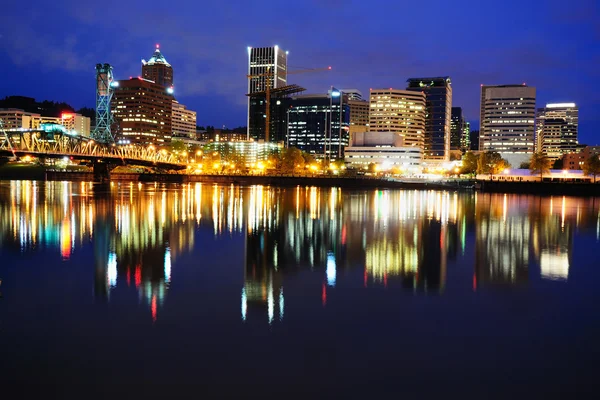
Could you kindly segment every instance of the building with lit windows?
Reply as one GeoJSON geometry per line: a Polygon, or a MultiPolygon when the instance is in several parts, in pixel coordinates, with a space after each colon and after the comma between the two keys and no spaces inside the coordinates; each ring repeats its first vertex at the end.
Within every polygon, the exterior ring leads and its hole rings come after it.
{"type": "Polygon", "coordinates": [[[492,151],[500,153],[511,165],[516,166],[528,160],[534,151],[534,134],[536,88],[523,85],[482,86],[483,125],[480,131],[480,151],[492,151]]]}
{"type": "Polygon", "coordinates": [[[67,131],[71,132],[75,132],[80,135],[88,137],[90,136],[90,124],[91,126],[90,118],[76,113],[63,113],[61,116],[61,125],[63,125],[67,131]]]}
{"type": "MultiPolygon", "coordinates": [[[[287,85],[287,56],[288,52],[283,50],[278,45],[271,47],[264,47],[258,48],[248,47],[248,90],[248,125],[247,139],[255,139],[253,140],[265,139],[266,101],[266,92],[268,86],[269,90],[283,87],[287,85]]],[[[269,137],[269,141],[279,141],[283,139],[275,135],[269,137]]]]}
{"type": "Polygon", "coordinates": [[[262,141],[232,141],[228,142],[220,141],[215,141],[206,145],[205,152],[217,152],[223,160],[232,159],[240,159],[242,163],[248,166],[261,161],[267,161],[268,157],[272,154],[281,152],[283,148],[283,144],[269,143],[262,141]]]}
{"type": "Polygon", "coordinates": [[[140,77],[127,80],[120,80],[115,88],[111,105],[113,114],[118,126],[117,142],[121,144],[137,143],[142,144],[161,144],[170,142],[172,134],[172,106],[173,98],[170,89],[149,80],[140,77]]]}
{"type": "Polygon", "coordinates": [[[536,150],[545,154],[553,161],[559,159],[565,154],[571,153],[576,151],[578,146],[578,107],[573,103],[556,103],[552,104],[547,104],[545,108],[539,108],[537,112],[536,123],[536,150]]]}
{"type": "Polygon", "coordinates": [[[332,159],[343,159],[344,149],[349,143],[349,135],[350,109],[346,97],[335,91],[333,97],[328,94],[293,96],[282,101],[287,111],[287,134],[286,147],[294,147],[307,152],[318,158],[326,157],[332,159]]]}
{"type": "Polygon", "coordinates": [[[563,155],[563,170],[581,170],[584,162],[590,158],[591,156],[600,154],[600,146],[585,146],[579,151],[566,154],[563,155]]]}
{"type": "Polygon", "coordinates": [[[196,112],[187,109],[186,106],[173,99],[172,101],[172,130],[173,136],[182,137],[195,138],[196,132],[196,112]]]}
{"type": "Polygon", "coordinates": [[[463,150],[468,149],[469,137],[470,123],[465,120],[462,109],[461,107],[452,107],[451,116],[451,127],[450,150],[463,150]]]}
{"type": "Polygon", "coordinates": [[[173,87],[173,69],[162,54],[157,44],[155,51],[152,56],[148,61],[142,60],[142,78],[149,80],[156,82],[155,83],[164,87],[173,87]]]}
{"type": "Polygon", "coordinates": [[[393,132],[402,135],[405,146],[415,146],[422,150],[424,145],[425,119],[426,114],[425,109],[425,95],[421,92],[408,91],[389,88],[390,89],[371,89],[370,94],[369,127],[369,132],[393,132]]]}
{"type": "Polygon", "coordinates": [[[40,125],[41,115],[36,113],[30,113],[25,111],[21,109],[11,108],[6,109],[0,109],[0,118],[3,123],[3,128],[6,130],[29,129],[38,129],[40,125]]]}
{"type": "Polygon", "coordinates": [[[424,137],[424,159],[427,161],[449,161],[450,157],[450,133],[452,100],[452,89],[450,77],[434,77],[432,78],[411,78],[407,80],[407,91],[424,92],[426,103],[425,132],[424,137]]]}
{"type": "Polygon", "coordinates": [[[402,169],[408,172],[418,172],[422,159],[422,149],[417,146],[407,146],[404,139],[400,133],[392,132],[368,132],[353,134],[350,145],[345,150],[345,162],[349,167],[360,168],[366,168],[371,164],[375,164],[382,170],[388,170],[394,168],[402,169]]]}

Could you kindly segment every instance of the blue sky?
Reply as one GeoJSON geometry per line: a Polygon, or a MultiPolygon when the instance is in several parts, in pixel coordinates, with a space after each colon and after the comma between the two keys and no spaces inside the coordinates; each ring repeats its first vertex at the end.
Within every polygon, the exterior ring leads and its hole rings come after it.
{"type": "Polygon", "coordinates": [[[329,86],[360,89],[366,97],[370,88],[385,87],[404,88],[407,77],[450,76],[453,83],[453,106],[462,106],[469,120],[478,121],[480,84],[526,83],[537,88],[539,108],[549,102],[576,102],[580,107],[580,142],[600,145],[600,92],[597,88],[600,71],[600,4],[595,0],[474,2],[465,0],[417,2],[371,0],[237,1],[187,1],[173,0],[155,5],[145,1],[106,0],[102,3],[63,0],[59,4],[35,0],[27,3],[9,2],[0,16],[1,96],[18,95],[68,102],[77,107],[94,107],[94,69],[97,62],[112,63],[117,79],[140,75],[142,57],[148,59],[159,42],[164,55],[173,66],[177,99],[198,112],[198,124],[233,127],[246,124],[246,46],[267,46],[276,44],[290,51],[288,62],[290,69],[333,66],[332,71],[294,75],[289,81],[305,87],[311,92],[325,92],[329,86]]]}

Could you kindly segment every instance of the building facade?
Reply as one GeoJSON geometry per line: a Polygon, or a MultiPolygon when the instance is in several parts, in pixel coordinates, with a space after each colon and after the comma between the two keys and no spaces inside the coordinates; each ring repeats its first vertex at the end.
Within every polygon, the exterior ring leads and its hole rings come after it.
{"type": "Polygon", "coordinates": [[[152,56],[148,61],[142,60],[142,77],[164,87],[173,87],[173,69],[162,54],[157,44],[155,51],[152,56]]]}
{"type": "Polygon", "coordinates": [[[186,106],[173,99],[172,101],[172,136],[194,138],[196,133],[196,112],[187,109],[186,106]]]}
{"type": "Polygon", "coordinates": [[[91,121],[89,117],[82,116],[81,114],[73,113],[63,113],[61,116],[61,125],[63,125],[67,131],[71,132],[74,131],[79,135],[89,137],[91,132],[91,121]]]}
{"type": "Polygon", "coordinates": [[[568,170],[581,170],[584,162],[589,159],[592,155],[596,155],[600,154],[600,146],[585,146],[581,151],[569,153],[563,155],[563,169],[568,170]]]}
{"type": "Polygon", "coordinates": [[[419,92],[393,89],[371,89],[370,94],[369,127],[369,132],[393,132],[401,135],[406,146],[413,146],[423,149],[424,143],[426,108],[425,93],[419,92]]]}
{"type": "MultiPolygon", "coordinates": [[[[264,47],[258,48],[248,47],[248,118],[247,123],[248,129],[247,136],[247,140],[258,140],[265,139],[266,134],[265,130],[266,112],[266,91],[283,87],[287,85],[287,52],[276,46],[271,47],[264,47]]],[[[278,137],[269,135],[269,141],[280,141],[278,137]]]]}
{"type": "Polygon", "coordinates": [[[345,155],[345,162],[349,167],[360,168],[366,168],[371,164],[375,164],[382,170],[388,170],[395,168],[408,172],[418,172],[422,158],[422,150],[419,146],[406,145],[403,137],[400,133],[392,132],[366,132],[353,135],[350,145],[346,148],[345,155]]]}
{"type": "Polygon", "coordinates": [[[452,98],[452,89],[450,77],[434,77],[432,78],[411,78],[407,80],[407,90],[424,93],[426,101],[426,111],[424,145],[424,159],[430,161],[448,161],[450,157],[450,140],[451,134],[450,130],[451,120],[452,98]]]}
{"type": "Polygon", "coordinates": [[[165,87],[150,80],[139,78],[118,81],[118,85],[115,89],[111,106],[115,120],[118,125],[117,132],[117,143],[124,144],[134,143],[141,144],[156,144],[160,145],[171,141],[172,131],[172,107],[173,97],[165,87]]]}
{"type": "Polygon", "coordinates": [[[39,129],[41,121],[41,114],[31,113],[27,112],[21,109],[11,108],[7,109],[0,109],[0,118],[3,123],[3,128],[6,130],[29,129],[39,129]]]}
{"type": "Polygon", "coordinates": [[[527,161],[534,151],[534,133],[536,88],[524,85],[482,86],[483,108],[483,124],[480,133],[480,151],[493,151],[499,153],[513,165],[519,165],[522,161],[527,161]]]}
{"type": "Polygon", "coordinates": [[[222,160],[236,159],[248,167],[255,163],[262,161],[266,161],[270,155],[281,152],[283,148],[283,144],[270,143],[262,141],[232,141],[228,142],[224,141],[215,141],[206,145],[205,152],[217,152],[220,156],[222,160]]]}
{"type": "Polygon", "coordinates": [[[479,151],[479,130],[471,130],[469,134],[469,142],[470,140],[469,150],[474,151],[479,151]]]}
{"type": "Polygon", "coordinates": [[[307,152],[318,158],[335,159],[343,158],[345,146],[348,146],[349,138],[350,109],[346,96],[340,96],[332,98],[327,94],[320,95],[309,95],[293,96],[282,101],[287,111],[287,132],[286,147],[294,147],[307,152]]]}
{"type": "Polygon", "coordinates": [[[575,103],[556,103],[552,104],[547,104],[545,108],[539,108],[536,117],[536,151],[546,154],[550,159],[555,160],[559,159],[565,154],[572,153],[577,150],[578,142],[578,109],[575,103]]]}
{"type": "Polygon", "coordinates": [[[450,146],[450,150],[462,150],[462,145],[464,132],[465,122],[463,115],[462,108],[460,107],[452,107],[451,112],[451,125],[450,146]]]}
{"type": "Polygon", "coordinates": [[[469,121],[464,121],[463,130],[461,140],[461,149],[464,153],[465,152],[469,150],[471,145],[471,126],[469,121]]]}

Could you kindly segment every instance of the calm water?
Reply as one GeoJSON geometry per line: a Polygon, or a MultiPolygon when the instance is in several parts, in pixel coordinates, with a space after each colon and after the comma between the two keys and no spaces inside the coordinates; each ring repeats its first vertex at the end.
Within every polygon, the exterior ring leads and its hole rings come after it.
{"type": "Polygon", "coordinates": [[[85,398],[185,394],[261,395],[288,398],[305,393],[358,397],[358,393],[387,393],[397,399],[459,394],[506,398],[526,394],[555,395],[591,389],[597,376],[600,351],[600,199],[395,190],[349,191],[339,189],[248,187],[206,185],[52,183],[0,182],[0,374],[1,388],[10,383],[54,385],[44,393],[64,396],[81,384],[93,389],[85,398]]]}

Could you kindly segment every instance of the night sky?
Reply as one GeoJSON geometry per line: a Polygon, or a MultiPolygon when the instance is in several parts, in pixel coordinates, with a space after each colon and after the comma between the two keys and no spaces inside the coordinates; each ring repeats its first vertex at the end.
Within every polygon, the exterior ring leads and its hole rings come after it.
{"type": "Polygon", "coordinates": [[[292,75],[288,81],[302,85],[310,92],[324,92],[332,85],[341,88],[359,88],[367,98],[369,88],[390,87],[404,89],[408,77],[450,76],[453,83],[453,106],[462,106],[468,119],[478,127],[480,84],[526,83],[537,88],[538,108],[549,102],[576,102],[580,108],[580,143],[600,144],[600,92],[597,88],[600,75],[600,3],[596,0],[553,0],[539,1],[509,0],[493,2],[459,0],[401,1],[362,0],[246,1],[203,0],[197,2],[172,0],[163,2],[108,0],[97,2],[66,0],[55,2],[34,0],[26,3],[13,1],[4,3],[0,16],[1,96],[18,95],[67,102],[75,107],[94,106],[95,63],[111,63],[118,80],[140,75],[142,58],[149,59],[157,42],[166,58],[174,66],[176,98],[198,113],[198,124],[233,127],[246,124],[246,96],[247,47],[278,45],[289,52],[289,69],[333,66],[333,71],[292,75]]]}

